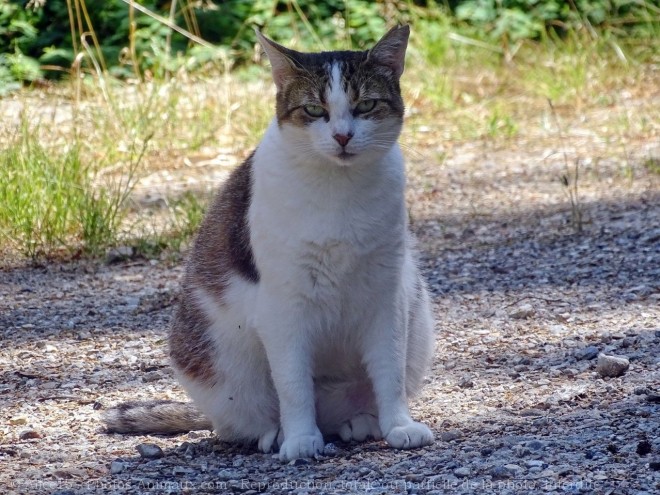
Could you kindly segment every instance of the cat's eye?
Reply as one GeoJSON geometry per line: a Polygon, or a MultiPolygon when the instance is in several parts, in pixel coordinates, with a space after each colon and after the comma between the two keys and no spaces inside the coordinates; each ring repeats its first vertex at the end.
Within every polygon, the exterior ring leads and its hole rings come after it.
{"type": "Polygon", "coordinates": [[[366,113],[371,111],[372,110],[373,110],[376,105],[376,100],[374,99],[369,99],[367,100],[363,100],[359,102],[355,108],[355,112],[358,114],[366,113]]]}
{"type": "Polygon", "coordinates": [[[325,109],[322,107],[323,106],[310,104],[311,105],[304,105],[303,108],[305,112],[309,115],[313,117],[321,117],[325,115],[326,113],[325,109]]]}

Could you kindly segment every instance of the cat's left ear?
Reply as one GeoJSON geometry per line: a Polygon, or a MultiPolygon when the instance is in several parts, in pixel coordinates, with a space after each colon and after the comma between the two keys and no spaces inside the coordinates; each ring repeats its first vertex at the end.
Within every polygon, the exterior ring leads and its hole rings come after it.
{"type": "Polygon", "coordinates": [[[393,28],[381,38],[378,42],[369,52],[368,59],[385,66],[391,69],[398,79],[404,71],[405,60],[405,56],[410,30],[409,26],[398,26],[393,28]]]}
{"type": "Polygon", "coordinates": [[[271,65],[271,68],[274,81],[278,90],[281,89],[286,81],[294,77],[296,72],[295,56],[296,52],[285,47],[271,40],[262,34],[259,30],[254,29],[260,44],[266,53],[271,65]]]}

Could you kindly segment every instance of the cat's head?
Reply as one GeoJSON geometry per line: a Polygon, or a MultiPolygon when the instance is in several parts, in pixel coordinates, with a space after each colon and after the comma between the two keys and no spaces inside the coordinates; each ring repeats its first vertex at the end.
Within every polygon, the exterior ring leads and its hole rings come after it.
{"type": "Polygon", "coordinates": [[[398,138],[403,120],[404,106],[398,81],[404,69],[404,60],[409,34],[409,26],[392,28],[372,49],[365,51],[339,51],[316,53],[302,53],[284,47],[267,38],[257,31],[257,35],[271,63],[273,77],[277,88],[276,109],[277,121],[290,146],[303,155],[346,166],[373,161],[390,150],[398,138]]]}

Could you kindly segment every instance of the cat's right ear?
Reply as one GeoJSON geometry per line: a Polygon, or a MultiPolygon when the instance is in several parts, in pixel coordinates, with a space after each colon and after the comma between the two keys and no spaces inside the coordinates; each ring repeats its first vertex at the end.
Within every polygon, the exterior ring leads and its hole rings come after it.
{"type": "Polygon", "coordinates": [[[270,62],[273,78],[277,88],[279,90],[283,87],[286,81],[294,77],[296,72],[294,58],[295,52],[274,42],[262,34],[259,30],[255,28],[255,32],[258,40],[265,52],[270,62]]]}

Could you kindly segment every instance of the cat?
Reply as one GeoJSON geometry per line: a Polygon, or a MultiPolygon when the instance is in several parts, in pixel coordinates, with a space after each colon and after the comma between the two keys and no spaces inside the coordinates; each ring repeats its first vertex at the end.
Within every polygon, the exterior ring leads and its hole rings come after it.
{"type": "Polygon", "coordinates": [[[255,151],[227,179],[205,217],[191,251],[169,337],[171,361],[180,382],[196,405],[167,402],[125,404],[106,413],[108,431],[170,433],[198,428],[214,429],[220,440],[255,442],[263,453],[278,450],[281,460],[312,457],[324,450],[324,435],[336,435],[346,441],[383,440],[398,450],[429,445],[434,439],[431,429],[411,418],[407,401],[419,391],[430,366],[434,344],[434,328],[428,292],[416,264],[414,241],[408,229],[404,195],[404,161],[397,142],[403,123],[404,106],[399,87],[409,35],[409,26],[392,28],[371,50],[303,53],[283,47],[258,32],[257,36],[269,60],[276,89],[276,115],[255,151]]]}

